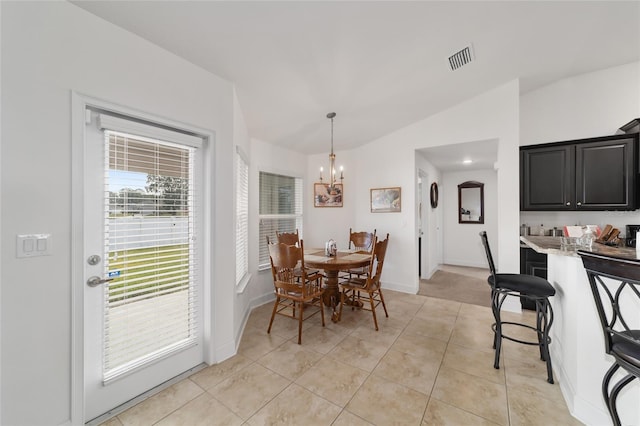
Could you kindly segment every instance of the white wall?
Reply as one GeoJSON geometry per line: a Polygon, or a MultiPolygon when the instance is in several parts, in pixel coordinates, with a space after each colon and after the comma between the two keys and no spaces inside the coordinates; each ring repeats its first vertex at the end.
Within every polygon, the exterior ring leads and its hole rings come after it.
{"type": "Polygon", "coordinates": [[[484,268],[488,267],[486,255],[479,236],[479,232],[486,231],[488,235],[494,258],[499,258],[499,251],[496,246],[498,233],[498,215],[497,172],[491,169],[454,172],[444,172],[442,176],[442,197],[444,234],[443,257],[446,264],[484,268]],[[476,181],[484,183],[484,224],[458,224],[458,185],[467,181],[476,181]]]}
{"type": "Polygon", "coordinates": [[[141,111],[210,130],[215,133],[214,149],[206,160],[213,170],[210,209],[214,216],[211,238],[212,259],[210,272],[216,286],[208,294],[215,307],[209,325],[217,341],[210,349],[215,360],[226,356],[235,349],[232,320],[234,313],[234,274],[234,251],[228,248],[234,237],[232,224],[234,209],[231,180],[233,160],[233,88],[231,84],[189,63],[66,2],[1,2],[2,129],[1,198],[2,259],[1,356],[2,366],[1,400],[2,424],[53,425],[69,422],[71,417],[72,341],[72,290],[84,283],[73,281],[71,228],[71,90],[141,111]],[[48,233],[52,234],[52,256],[22,259],[15,258],[15,235],[21,233],[48,233]]]}
{"type": "Polygon", "coordinates": [[[629,64],[567,78],[536,90],[523,94],[520,99],[520,139],[521,145],[527,145],[602,136],[615,134],[619,127],[640,116],[640,61],[629,64]]]}
{"type": "Polygon", "coordinates": [[[556,227],[561,228],[567,225],[598,225],[602,229],[604,225],[609,224],[621,231],[621,238],[626,237],[626,225],[631,224],[635,224],[640,225],[640,210],[634,211],[603,211],[581,212],[571,212],[567,211],[551,212],[542,211],[538,212],[533,211],[521,212],[520,216],[522,224],[525,224],[531,228],[531,233],[536,235],[540,225],[543,225],[547,231],[556,227]]]}
{"type": "MultiPolygon", "coordinates": [[[[542,88],[522,95],[520,99],[521,122],[520,135],[522,145],[536,144],[610,135],[615,134],[619,127],[640,116],[640,61],[625,65],[564,79],[542,88]]],[[[547,227],[581,224],[613,225],[625,233],[625,224],[640,224],[640,210],[629,212],[521,212],[521,222],[536,228],[543,224],[547,227]]]]}

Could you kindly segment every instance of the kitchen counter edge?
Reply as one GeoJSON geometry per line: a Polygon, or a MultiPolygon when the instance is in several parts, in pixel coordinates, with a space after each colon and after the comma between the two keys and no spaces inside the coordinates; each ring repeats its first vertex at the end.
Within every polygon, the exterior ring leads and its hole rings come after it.
{"type": "MultiPolygon", "coordinates": [[[[520,236],[520,240],[527,246],[539,253],[575,257],[579,257],[576,250],[565,250],[561,249],[561,237],[541,236],[520,236]]],[[[597,243],[594,243],[591,250],[579,249],[586,251],[590,251],[594,253],[626,259],[640,259],[635,248],[627,247],[612,247],[597,243]]]]}

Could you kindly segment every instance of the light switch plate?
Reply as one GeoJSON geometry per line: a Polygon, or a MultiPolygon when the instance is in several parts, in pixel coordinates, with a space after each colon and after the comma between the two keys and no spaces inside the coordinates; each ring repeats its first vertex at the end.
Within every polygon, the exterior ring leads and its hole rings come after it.
{"type": "Polygon", "coordinates": [[[16,257],[21,258],[51,255],[51,234],[23,234],[17,235],[16,242],[16,257]]]}

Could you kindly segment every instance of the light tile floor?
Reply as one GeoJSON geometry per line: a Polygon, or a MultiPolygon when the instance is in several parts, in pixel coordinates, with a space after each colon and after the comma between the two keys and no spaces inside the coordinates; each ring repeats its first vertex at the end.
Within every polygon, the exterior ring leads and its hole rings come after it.
{"type": "Polygon", "coordinates": [[[441,264],[438,269],[448,272],[450,272],[468,276],[484,280],[488,278],[490,274],[490,270],[488,268],[484,268],[470,267],[453,265],[441,264]]]}
{"type": "MultiPolygon", "coordinates": [[[[297,323],[282,316],[276,317],[271,334],[266,334],[272,303],[254,309],[247,323],[237,355],[223,362],[200,371],[142,402],[108,421],[107,425],[426,425],[580,425],[569,413],[558,384],[547,384],[545,365],[539,358],[537,348],[504,341],[501,369],[493,369],[492,330],[492,316],[489,308],[391,291],[384,291],[390,317],[385,319],[381,305],[378,309],[380,331],[374,331],[371,312],[345,309],[341,323],[331,323],[328,313],[326,327],[322,328],[319,314],[304,322],[302,345],[296,345],[297,323]]],[[[528,312],[513,318],[531,322],[533,315],[528,312]]]]}

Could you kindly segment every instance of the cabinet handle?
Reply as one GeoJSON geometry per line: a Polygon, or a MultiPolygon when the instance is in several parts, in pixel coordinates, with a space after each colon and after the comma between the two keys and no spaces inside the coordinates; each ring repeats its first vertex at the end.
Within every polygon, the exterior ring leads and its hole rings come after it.
{"type": "Polygon", "coordinates": [[[571,205],[571,202],[566,202],[566,205],[569,206],[571,205]]]}
{"type": "Polygon", "coordinates": [[[581,206],[583,204],[581,202],[577,202],[577,206],[581,206]]]}

